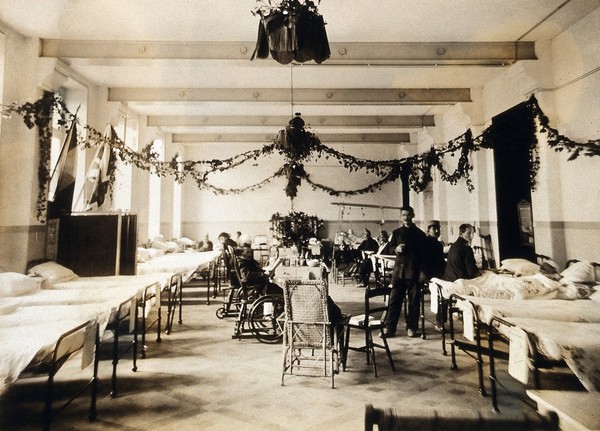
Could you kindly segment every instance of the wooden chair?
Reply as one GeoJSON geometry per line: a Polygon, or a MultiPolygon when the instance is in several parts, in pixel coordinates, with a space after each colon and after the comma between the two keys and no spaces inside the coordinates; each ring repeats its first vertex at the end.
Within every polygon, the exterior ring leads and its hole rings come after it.
{"type": "MultiPolygon", "coordinates": [[[[374,374],[377,378],[377,367],[375,357],[375,348],[385,349],[391,368],[395,373],[395,366],[388,343],[386,338],[382,338],[382,344],[374,342],[372,331],[381,331],[384,327],[383,322],[388,309],[387,300],[391,292],[391,288],[387,287],[376,287],[372,289],[365,289],[364,308],[364,314],[351,317],[349,321],[346,333],[345,347],[346,351],[351,350],[365,353],[368,364],[372,363],[374,374]],[[349,345],[351,328],[364,333],[364,345],[358,347],[349,345]]],[[[344,371],[346,364],[345,359],[344,362],[344,371]]],[[[344,353],[344,359],[348,356],[344,353]]]]}

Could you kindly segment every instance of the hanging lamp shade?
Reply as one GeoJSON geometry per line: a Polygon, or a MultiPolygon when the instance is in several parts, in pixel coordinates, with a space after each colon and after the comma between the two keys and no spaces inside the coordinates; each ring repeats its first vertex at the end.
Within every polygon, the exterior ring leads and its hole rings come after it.
{"type": "Polygon", "coordinates": [[[256,8],[253,13],[260,16],[257,44],[251,59],[252,61],[255,57],[263,59],[268,58],[269,54],[280,64],[287,64],[293,61],[302,62],[313,60],[319,64],[328,59],[331,55],[323,17],[318,13],[316,5],[312,1],[284,0],[278,6],[256,8]]]}
{"type": "Polygon", "coordinates": [[[276,148],[283,152],[289,158],[293,160],[299,160],[304,158],[310,154],[313,142],[317,140],[314,134],[309,132],[305,128],[305,122],[297,112],[289,122],[287,126],[279,131],[275,139],[276,148]]]}

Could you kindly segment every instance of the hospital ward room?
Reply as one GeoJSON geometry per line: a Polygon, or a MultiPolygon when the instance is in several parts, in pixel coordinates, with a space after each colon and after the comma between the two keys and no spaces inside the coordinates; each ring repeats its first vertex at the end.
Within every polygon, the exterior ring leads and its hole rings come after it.
{"type": "Polygon", "coordinates": [[[310,431],[600,430],[600,43],[600,2],[596,0],[381,0],[373,3],[324,0],[49,1],[3,0],[0,4],[0,302],[0,431],[121,430],[310,431]]]}

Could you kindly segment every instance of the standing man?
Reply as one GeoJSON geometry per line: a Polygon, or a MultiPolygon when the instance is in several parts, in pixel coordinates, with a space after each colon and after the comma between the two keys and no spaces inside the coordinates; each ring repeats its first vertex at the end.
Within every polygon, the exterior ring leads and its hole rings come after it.
{"type": "Polygon", "coordinates": [[[401,226],[393,231],[388,246],[397,254],[391,280],[392,289],[389,300],[388,311],[385,318],[383,330],[379,336],[392,338],[395,334],[405,296],[408,291],[408,314],[406,318],[407,337],[416,337],[420,313],[420,290],[418,284],[422,261],[423,245],[426,234],[413,223],[414,211],[412,207],[407,206],[401,209],[401,226]]]}
{"type": "MultiPolygon", "coordinates": [[[[443,248],[443,244],[439,239],[441,232],[439,221],[431,221],[428,226],[427,233],[424,244],[423,253],[424,258],[422,267],[421,278],[423,282],[427,283],[433,278],[443,279],[445,272],[445,267],[446,263],[443,248]]],[[[438,312],[436,315],[437,328],[439,331],[446,320],[446,311],[445,307],[439,307],[438,312]]],[[[423,288],[427,288],[426,284],[423,288]]]]}
{"type": "Polygon", "coordinates": [[[469,224],[463,224],[459,226],[459,235],[457,239],[451,246],[448,252],[447,261],[445,271],[444,279],[448,281],[454,281],[458,279],[471,279],[477,277],[481,274],[476,264],[473,251],[470,244],[472,240],[474,232],[474,227],[469,224]]]}
{"type": "Polygon", "coordinates": [[[423,249],[423,256],[422,275],[423,281],[429,281],[432,277],[443,279],[445,272],[445,266],[446,264],[443,249],[443,244],[439,239],[441,234],[440,223],[437,221],[433,221],[429,223],[423,249]]]}

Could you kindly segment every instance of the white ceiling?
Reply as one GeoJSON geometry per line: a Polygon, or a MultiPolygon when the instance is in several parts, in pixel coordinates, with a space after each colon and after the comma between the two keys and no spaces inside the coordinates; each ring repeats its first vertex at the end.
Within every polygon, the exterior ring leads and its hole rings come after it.
{"type": "Polygon", "coordinates": [[[95,84],[108,87],[111,95],[133,110],[147,115],[167,133],[205,133],[197,141],[221,139],[227,133],[262,134],[275,133],[280,127],[269,124],[268,117],[282,122],[298,111],[313,121],[312,129],[338,133],[387,133],[410,132],[422,127],[418,121],[401,121],[398,116],[428,116],[441,113],[457,100],[438,103],[412,97],[411,89],[470,89],[483,86],[515,58],[488,58],[488,52],[496,52],[496,42],[507,43],[509,55],[518,42],[525,44],[553,38],[600,5],[600,0],[388,0],[365,1],[323,0],[318,9],[325,19],[332,57],[319,66],[313,63],[282,65],[271,59],[250,61],[257,35],[258,19],[250,12],[258,3],[254,0],[101,0],[1,0],[0,21],[22,34],[43,39],[42,56],[58,56],[78,75],[95,84]],[[352,115],[372,118],[371,125],[352,126],[352,115]],[[275,102],[265,101],[267,89],[280,89],[275,102]],[[387,100],[369,89],[383,90],[387,94],[406,93],[387,100]],[[257,125],[240,124],[238,120],[256,116],[257,125]],[[312,97],[304,97],[310,89],[321,89],[312,97]],[[414,59],[424,52],[428,55],[414,59]]]}

